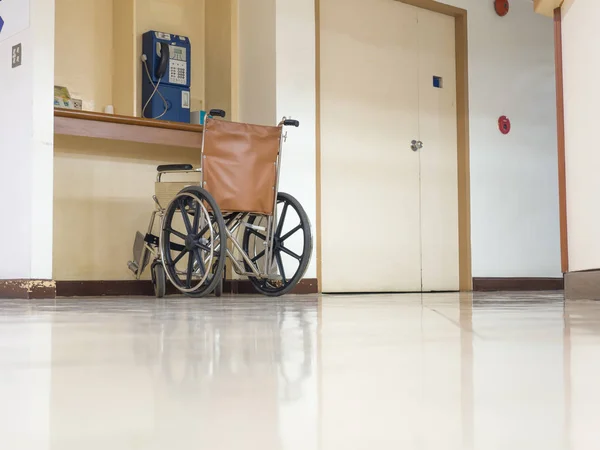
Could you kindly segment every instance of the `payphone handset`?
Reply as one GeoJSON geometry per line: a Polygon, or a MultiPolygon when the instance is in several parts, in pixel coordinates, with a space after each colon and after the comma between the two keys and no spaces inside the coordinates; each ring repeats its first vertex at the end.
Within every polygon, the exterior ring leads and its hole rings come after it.
{"type": "Polygon", "coordinates": [[[191,71],[191,44],[187,37],[154,31],[149,31],[142,36],[143,51],[142,60],[144,67],[142,95],[143,104],[142,116],[150,118],[189,122],[191,71]],[[151,108],[150,113],[146,114],[147,107],[151,108]]]}
{"type": "Polygon", "coordinates": [[[162,79],[166,73],[169,66],[170,58],[170,53],[169,46],[166,42],[161,42],[157,44],[157,53],[159,57],[159,61],[155,76],[157,79],[162,80],[162,79]]]}
{"type": "Polygon", "coordinates": [[[148,61],[150,68],[153,68],[152,73],[152,80],[154,83],[169,84],[188,87],[190,86],[190,59],[191,47],[188,38],[181,36],[166,33],[151,31],[143,35],[143,49],[148,61]],[[154,48],[154,52],[149,50],[154,48]]]}

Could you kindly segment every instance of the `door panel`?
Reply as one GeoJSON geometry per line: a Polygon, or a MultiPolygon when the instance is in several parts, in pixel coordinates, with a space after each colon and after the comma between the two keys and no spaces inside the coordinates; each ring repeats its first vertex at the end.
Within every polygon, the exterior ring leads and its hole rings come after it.
{"type": "Polygon", "coordinates": [[[418,11],[419,60],[419,115],[420,137],[424,147],[420,150],[421,195],[422,286],[424,291],[436,291],[459,290],[459,258],[457,146],[455,33],[455,22],[453,17],[425,10],[418,11]],[[433,76],[441,77],[441,88],[434,87],[433,76]]]}
{"type": "Polygon", "coordinates": [[[417,8],[389,0],[321,0],[321,189],[322,287],[325,292],[356,292],[419,291],[421,287],[419,196],[419,154],[410,150],[410,142],[418,134],[418,99],[417,8]]]}

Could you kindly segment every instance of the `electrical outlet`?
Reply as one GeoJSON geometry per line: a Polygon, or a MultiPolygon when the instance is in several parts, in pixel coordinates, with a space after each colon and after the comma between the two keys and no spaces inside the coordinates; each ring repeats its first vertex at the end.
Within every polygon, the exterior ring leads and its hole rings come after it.
{"type": "Polygon", "coordinates": [[[79,99],[72,99],[72,101],[73,109],[78,110],[82,110],[83,108],[83,101],[79,99]]]}
{"type": "Polygon", "coordinates": [[[20,43],[12,47],[12,67],[13,69],[22,65],[22,44],[20,43]]]}

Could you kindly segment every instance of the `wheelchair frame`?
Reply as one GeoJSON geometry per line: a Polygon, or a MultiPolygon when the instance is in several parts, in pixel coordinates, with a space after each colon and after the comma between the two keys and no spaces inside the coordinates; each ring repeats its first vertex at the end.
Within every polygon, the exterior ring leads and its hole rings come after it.
{"type": "MultiPolygon", "coordinates": [[[[274,197],[272,214],[265,214],[246,212],[228,211],[222,214],[225,224],[226,241],[232,242],[232,248],[226,247],[226,257],[231,261],[233,269],[238,275],[261,280],[276,280],[282,275],[285,283],[285,276],[274,271],[274,267],[281,262],[281,255],[276,262],[274,244],[278,223],[278,215],[277,211],[283,143],[287,140],[287,133],[282,128],[279,140],[279,146],[275,163],[276,168],[275,173],[274,197]],[[264,249],[259,255],[264,254],[264,265],[256,261],[257,255],[252,258],[240,243],[236,234],[244,228],[263,241],[264,249]],[[256,218],[266,219],[266,226],[255,225],[256,218]],[[236,256],[236,250],[241,256],[241,262],[236,256]],[[249,222],[250,217],[254,218],[249,222]]],[[[159,170],[156,178],[154,199],[155,209],[151,215],[146,235],[137,234],[134,246],[134,260],[129,262],[129,267],[139,281],[152,255],[154,257],[153,268],[155,264],[161,264],[170,282],[176,285],[165,265],[165,259],[161,251],[160,244],[164,237],[164,226],[165,214],[177,197],[183,193],[183,188],[193,186],[206,187],[204,172],[205,168],[205,141],[206,133],[203,133],[201,159],[201,168],[194,168],[189,165],[166,166],[171,168],[164,170],[159,170]],[[168,205],[161,204],[161,198],[165,203],[165,188],[159,195],[158,188],[165,183],[162,176],[171,174],[200,174],[200,182],[170,182],[179,192],[170,199],[168,205]],[[152,234],[156,224],[157,215],[160,220],[160,231],[159,236],[152,234]]],[[[309,235],[304,238],[310,240],[309,254],[301,257],[310,259],[312,252],[312,237],[307,216],[302,209],[305,219],[304,234],[308,225],[309,235]]],[[[219,236],[211,248],[210,256],[203,262],[212,261],[214,251],[218,252],[223,240],[219,236]]],[[[285,117],[276,125],[280,128],[286,126],[299,126],[299,122],[285,117]]],[[[299,213],[301,223],[288,234],[291,235],[303,227],[303,216],[299,213]]],[[[224,112],[214,109],[209,115],[224,117],[224,112]]],[[[302,267],[302,263],[299,259],[301,273],[300,278],[304,276],[308,262],[302,267]]],[[[204,205],[200,203],[207,217],[214,215],[215,211],[208,212],[204,205]]],[[[208,226],[211,236],[215,233],[213,221],[208,226]]],[[[169,249],[179,250],[172,245],[180,245],[169,242],[169,249]]],[[[207,269],[201,282],[205,282],[209,274],[207,269]]],[[[198,267],[194,267],[194,274],[198,273],[198,267]]],[[[184,294],[189,293],[179,288],[184,294]]],[[[216,120],[211,117],[206,120],[216,120]]]]}

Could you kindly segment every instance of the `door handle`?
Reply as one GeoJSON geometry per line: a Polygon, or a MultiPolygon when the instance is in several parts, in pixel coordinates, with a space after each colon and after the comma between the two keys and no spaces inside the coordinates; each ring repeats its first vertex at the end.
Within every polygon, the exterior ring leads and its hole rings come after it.
{"type": "Polygon", "coordinates": [[[411,143],[411,149],[415,152],[423,148],[423,144],[422,141],[412,140],[411,143]]]}

